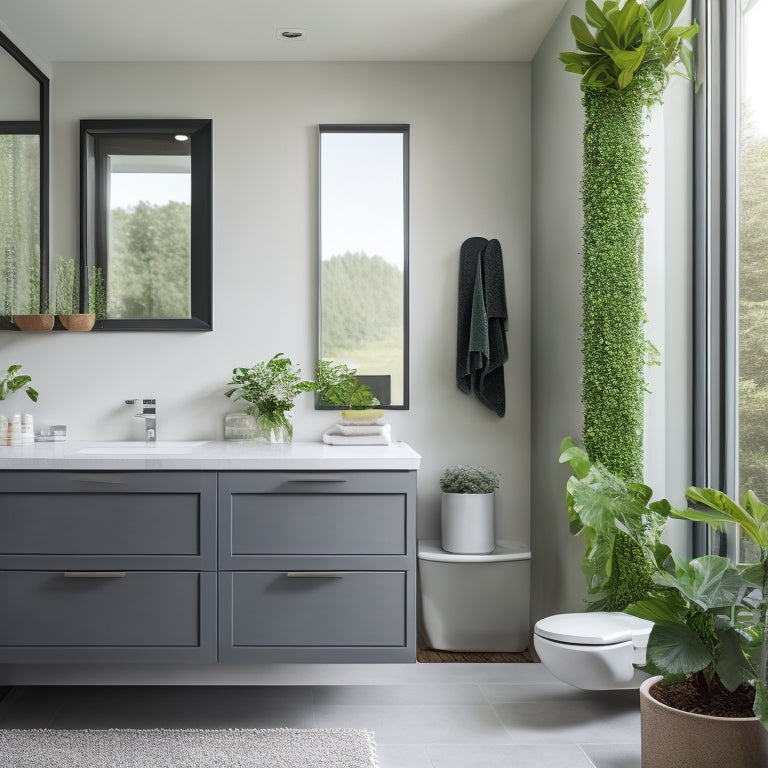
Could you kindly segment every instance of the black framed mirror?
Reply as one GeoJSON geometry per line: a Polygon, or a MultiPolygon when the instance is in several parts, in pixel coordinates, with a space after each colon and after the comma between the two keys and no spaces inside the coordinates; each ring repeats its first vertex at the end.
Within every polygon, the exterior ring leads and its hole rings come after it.
{"type": "Polygon", "coordinates": [[[0,32],[0,80],[3,84],[0,102],[0,187],[3,191],[0,201],[0,328],[15,329],[10,318],[16,314],[33,314],[46,311],[48,303],[49,222],[49,79],[6,35],[0,32]]]}
{"type": "Polygon", "coordinates": [[[81,155],[81,297],[88,297],[94,273],[102,275],[106,294],[106,316],[96,327],[105,330],[212,330],[212,121],[205,119],[161,120],[84,120],[80,121],[81,155]]]}
{"type": "Polygon", "coordinates": [[[384,408],[408,409],[408,233],[409,189],[409,125],[376,124],[372,125],[319,125],[319,358],[345,364],[357,370],[360,382],[368,385],[384,408]]]}

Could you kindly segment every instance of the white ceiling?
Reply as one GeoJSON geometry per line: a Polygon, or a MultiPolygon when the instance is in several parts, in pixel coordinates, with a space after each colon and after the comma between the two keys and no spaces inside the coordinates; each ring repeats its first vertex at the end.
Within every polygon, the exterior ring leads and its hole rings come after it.
{"type": "Polygon", "coordinates": [[[530,61],[566,0],[0,0],[0,26],[30,57],[42,62],[91,61],[530,61]],[[306,37],[298,42],[279,38],[278,29],[305,29],[306,37]]]}

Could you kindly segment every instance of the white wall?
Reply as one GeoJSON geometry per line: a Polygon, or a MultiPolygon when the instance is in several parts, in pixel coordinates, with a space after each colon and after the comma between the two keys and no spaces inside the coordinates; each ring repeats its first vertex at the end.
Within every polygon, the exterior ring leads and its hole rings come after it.
{"type": "MultiPolygon", "coordinates": [[[[557,54],[574,48],[569,22],[571,14],[583,15],[583,0],[569,0],[532,61],[532,360],[531,506],[532,580],[531,622],[553,613],[584,610],[584,581],[579,568],[585,542],[569,535],[564,488],[570,471],[557,463],[560,440],[568,434],[580,442],[581,424],[581,213],[580,190],[583,118],[578,76],[564,71],[557,54]]],[[[653,393],[646,401],[646,477],[658,495],[679,504],[690,480],[691,346],[691,229],[692,203],[691,178],[691,84],[676,77],[665,92],[664,107],[655,107],[648,128],[648,214],[646,226],[647,311],[651,317],[647,333],[662,353],[662,367],[648,372],[653,393]]],[[[689,544],[687,523],[672,527],[671,545],[684,553],[689,544]]]]}
{"type": "MultiPolygon", "coordinates": [[[[21,362],[41,394],[34,408],[17,395],[3,410],[33,410],[37,423],[67,423],[71,439],[125,439],[138,436],[142,426],[122,403],[127,397],[154,396],[158,401],[160,439],[223,439],[223,415],[233,407],[223,395],[231,370],[285,352],[311,376],[316,350],[317,123],[409,122],[411,129],[410,279],[411,410],[389,413],[395,438],[408,442],[424,456],[419,487],[420,536],[438,536],[439,474],[448,463],[485,463],[502,473],[498,530],[505,537],[529,541],[530,423],[530,239],[530,67],[525,64],[466,64],[148,63],[140,64],[54,64],[52,84],[52,257],[78,255],[78,122],[80,118],[197,117],[214,119],[214,332],[205,333],[0,334],[0,365],[21,362]],[[454,382],[458,252],[463,239],[476,235],[499,238],[504,251],[508,305],[510,362],[506,367],[507,415],[503,420],[457,389],[454,382]]],[[[294,411],[295,440],[317,440],[333,416],[313,410],[310,395],[303,395],[294,411]]]]}

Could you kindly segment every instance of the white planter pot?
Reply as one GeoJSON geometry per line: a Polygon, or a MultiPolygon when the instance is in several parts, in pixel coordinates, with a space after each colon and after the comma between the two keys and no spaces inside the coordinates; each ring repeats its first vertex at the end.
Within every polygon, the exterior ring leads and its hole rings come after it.
{"type": "Polygon", "coordinates": [[[757,718],[726,718],[690,713],[671,708],[654,699],[648,691],[662,677],[656,676],[643,681],[640,690],[641,726],[641,768],[667,768],[689,766],[700,768],[722,768],[728,766],[743,768],[764,768],[768,763],[768,733],[757,718]]]}
{"type": "Polygon", "coordinates": [[[492,552],[495,546],[494,510],[495,493],[477,494],[443,493],[441,516],[442,536],[441,545],[444,550],[456,553],[475,554],[492,552]]]}

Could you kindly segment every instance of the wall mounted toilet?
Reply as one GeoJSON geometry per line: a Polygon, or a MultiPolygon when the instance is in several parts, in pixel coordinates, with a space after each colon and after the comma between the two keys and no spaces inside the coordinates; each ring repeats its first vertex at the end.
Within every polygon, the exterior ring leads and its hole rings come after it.
{"type": "Polygon", "coordinates": [[[421,540],[418,544],[418,565],[421,601],[422,634],[429,648],[449,651],[520,652],[527,648],[529,634],[530,548],[515,542],[498,544],[492,553],[485,554],[460,554],[448,552],[441,548],[439,540],[421,540]]]}
{"type": "Polygon", "coordinates": [[[654,623],[627,614],[615,612],[592,612],[554,615],[540,620],[534,625],[534,647],[542,663],[558,679],[575,687],[592,690],[626,689],[637,688],[649,676],[632,665],[645,663],[648,638],[654,623]]]}

